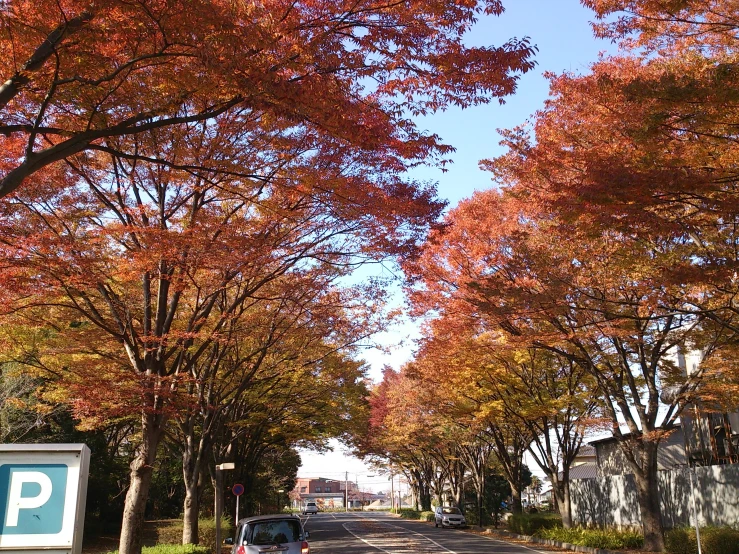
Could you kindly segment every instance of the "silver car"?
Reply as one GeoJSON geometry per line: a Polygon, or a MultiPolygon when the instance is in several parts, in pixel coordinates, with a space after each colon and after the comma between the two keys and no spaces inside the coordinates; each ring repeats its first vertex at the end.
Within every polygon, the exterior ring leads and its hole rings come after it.
{"type": "Polygon", "coordinates": [[[230,539],[226,542],[233,545],[231,554],[310,554],[310,548],[307,540],[310,536],[304,529],[301,521],[297,516],[286,514],[257,516],[241,519],[237,524],[235,539],[230,539]]]}
{"type": "Polygon", "coordinates": [[[466,519],[458,507],[445,507],[437,506],[435,509],[435,525],[437,528],[440,524],[443,527],[466,527],[466,519]]]}

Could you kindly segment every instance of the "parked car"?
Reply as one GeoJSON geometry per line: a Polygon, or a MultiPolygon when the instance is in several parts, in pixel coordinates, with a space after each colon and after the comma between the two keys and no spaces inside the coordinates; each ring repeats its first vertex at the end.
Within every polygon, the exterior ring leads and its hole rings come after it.
{"type": "Polygon", "coordinates": [[[259,554],[265,552],[276,552],[280,554],[310,554],[310,547],[307,541],[309,534],[304,528],[299,517],[287,514],[255,516],[239,520],[234,538],[225,540],[227,544],[233,544],[231,554],[259,554]]]}
{"type": "Polygon", "coordinates": [[[466,527],[466,519],[458,507],[447,507],[437,506],[435,509],[435,525],[437,528],[440,524],[443,527],[466,527]]]}
{"type": "Polygon", "coordinates": [[[314,502],[307,502],[304,508],[303,513],[304,514],[317,514],[319,510],[318,505],[314,502]]]}

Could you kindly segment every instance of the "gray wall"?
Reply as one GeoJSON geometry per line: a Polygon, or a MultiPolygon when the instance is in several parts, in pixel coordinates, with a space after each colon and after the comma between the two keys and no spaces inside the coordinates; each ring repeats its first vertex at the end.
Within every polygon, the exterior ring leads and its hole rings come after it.
{"type": "MultiPolygon", "coordinates": [[[[641,527],[641,522],[635,482],[632,474],[622,475],[605,475],[596,479],[580,479],[571,481],[571,491],[573,522],[577,525],[603,527],[641,527]]],[[[739,465],[718,465],[694,468],[694,483],[699,525],[739,525],[739,465]]],[[[684,468],[659,472],[659,483],[663,523],[667,528],[691,525],[691,491],[688,470],[684,468]]]]}

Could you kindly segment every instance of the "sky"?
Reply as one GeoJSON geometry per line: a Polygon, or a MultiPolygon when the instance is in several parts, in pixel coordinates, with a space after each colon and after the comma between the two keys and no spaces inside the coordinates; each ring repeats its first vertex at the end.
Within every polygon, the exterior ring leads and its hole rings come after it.
{"type": "MultiPolygon", "coordinates": [[[[596,61],[601,53],[616,53],[616,47],[608,41],[594,39],[590,23],[594,18],[590,10],[580,5],[579,0],[506,0],[504,4],[506,11],[499,17],[482,17],[466,38],[467,44],[477,46],[489,45],[500,46],[512,37],[529,37],[531,43],[539,49],[536,55],[537,67],[519,79],[517,92],[500,106],[496,100],[487,105],[464,109],[454,109],[417,119],[420,128],[439,135],[447,143],[455,147],[454,162],[445,173],[431,167],[414,170],[413,178],[437,182],[439,197],[447,200],[451,209],[461,200],[472,196],[474,192],[494,187],[490,174],[478,168],[479,160],[504,154],[497,129],[508,129],[524,123],[543,105],[548,95],[548,83],[543,73],[587,73],[590,64],[596,61]]],[[[379,477],[359,460],[344,452],[339,444],[334,441],[334,452],[320,455],[304,451],[300,453],[304,462],[299,471],[300,477],[344,478],[345,472],[349,472],[349,479],[357,481],[361,489],[389,490],[387,477],[379,477]]],[[[397,369],[413,357],[413,339],[419,336],[418,323],[407,320],[375,338],[385,349],[367,349],[363,356],[370,367],[370,378],[378,382],[385,364],[397,369]]]]}

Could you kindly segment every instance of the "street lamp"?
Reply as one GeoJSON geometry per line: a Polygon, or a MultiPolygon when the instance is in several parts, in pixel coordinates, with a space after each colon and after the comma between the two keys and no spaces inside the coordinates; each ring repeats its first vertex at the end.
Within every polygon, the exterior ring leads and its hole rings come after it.
{"type": "Polygon", "coordinates": [[[232,463],[223,463],[215,466],[216,471],[215,502],[216,549],[215,554],[221,554],[221,513],[223,508],[222,489],[223,488],[221,471],[226,470],[231,470],[235,469],[235,464],[231,462],[232,463]]]}
{"type": "Polygon", "coordinates": [[[284,489],[278,489],[277,494],[278,492],[277,501],[277,505],[278,513],[280,513],[282,512],[282,508],[280,506],[280,500],[281,496],[280,496],[284,491],[284,489]]]}

